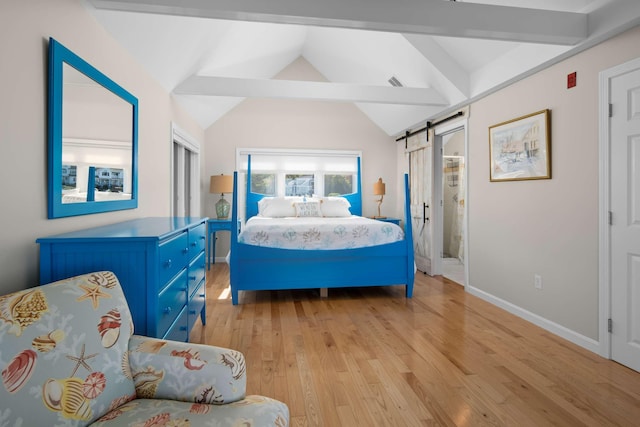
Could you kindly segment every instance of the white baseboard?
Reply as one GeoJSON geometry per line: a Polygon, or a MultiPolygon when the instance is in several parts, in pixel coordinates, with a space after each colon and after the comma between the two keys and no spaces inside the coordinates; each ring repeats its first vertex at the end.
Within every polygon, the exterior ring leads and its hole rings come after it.
{"type": "Polygon", "coordinates": [[[507,301],[503,300],[477,288],[467,285],[465,290],[469,293],[495,305],[544,329],[594,353],[602,355],[602,343],[591,338],[585,336],[540,316],[513,304],[507,301]]]}

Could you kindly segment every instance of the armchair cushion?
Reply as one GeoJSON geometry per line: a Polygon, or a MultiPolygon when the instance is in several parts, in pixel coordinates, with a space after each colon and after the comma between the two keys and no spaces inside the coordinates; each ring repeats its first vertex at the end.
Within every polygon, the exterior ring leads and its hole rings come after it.
{"type": "Polygon", "coordinates": [[[163,340],[134,335],[130,341],[129,361],[138,397],[179,400],[189,402],[213,404],[223,404],[237,401],[245,397],[246,385],[246,366],[244,356],[237,351],[211,346],[163,340]]]}
{"type": "Polygon", "coordinates": [[[248,396],[244,399],[226,405],[213,405],[156,399],[136,399],[110,412],[94,423],[91,427],[141,427],[145,426],[180,427],[212,426],[219,427],[288,427],[289,413],[286,405],[276,400],[261,396],[248,396]]]}

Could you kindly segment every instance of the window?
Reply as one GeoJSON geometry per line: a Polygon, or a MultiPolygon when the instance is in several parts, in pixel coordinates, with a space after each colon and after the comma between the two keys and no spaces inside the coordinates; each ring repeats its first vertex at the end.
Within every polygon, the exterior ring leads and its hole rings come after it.
{"type": "Polygon", "coordinates": [[[99,191],[122,192],[124,181],[123,179],[124,173],[123,169],[109,168],[96,168],[95,173],[95,189],[99,191]]]}
{"type": "Polygon", "coordinates": [[[311,196],[315,194],[314,187],[314,175],[308,174],[287,174],[285,177],[286,186],[285,189],[285,196],[311,196]]]}
{"type": "Polygon", "coordinates": [[[251,191],[255,193],[262,194],[270,196],[276,196],[276,173],[252,173],[251,186],[251,191]]]}
{"type": "Polygon", "coordinates": [[[353,193],[354,192],[353,181],[353,174],[324,174],[324,196],[336,196],[353,193]]]}
{"type": "Polygon", "coordinates": [[[361,155],[360,151],[333,150],[273,149],[237,149],[236,156],[236,168],[240,171],[247,171],[248,155],[251,155],[251,167],[252,171],[251,192],[273,196],[305,196],[318,195],[322,196],[351,194],[356,190],[356,178],[358,159],[361,155]]]}
{"type": "Polygon", "coordinates": [[[62,189],[65,190],[76,189],[77,166],[73,165],[62,165],[62,189]]]}

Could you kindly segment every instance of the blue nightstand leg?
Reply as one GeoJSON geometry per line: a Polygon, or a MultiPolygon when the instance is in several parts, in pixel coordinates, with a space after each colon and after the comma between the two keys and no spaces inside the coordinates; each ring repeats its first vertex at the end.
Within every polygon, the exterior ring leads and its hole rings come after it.
{"type": "Polygon", "coordinates": [[[215,264],[215,256],[216,238],[216,231],[212,232],[212,245],[211,260],[211,264],[215,264]]]}
{"type": "Polygon", "coordinates": [[[216,232],[221,231],[227,231],[231,232],[231,220],[220,220],[208,219],[208,245],[209,253],[207,257],[207,269],[210,270],[211,264],[215,264],[216,232]]]}
{"type": "Polygon", "coordinates": [[[215,232],[210,230],[209,234],[208,245],[209,249],[207,259],[207,269],[210,270],[212,259],[213,257],[213,263],[215,263],[215,232]]]}

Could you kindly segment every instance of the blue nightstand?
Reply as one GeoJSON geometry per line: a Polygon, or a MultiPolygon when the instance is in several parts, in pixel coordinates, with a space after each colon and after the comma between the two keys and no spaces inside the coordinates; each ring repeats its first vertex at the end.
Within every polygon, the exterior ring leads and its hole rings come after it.
{"type": "Polygon", "coordinates": [[[380,221],[386,222],[393,223],[397,225],[400,225],[400,221],[402,221],[398,218],[390,218],[392,217],[378,218],[373,217],[370,219],[374,219],[380,221]]]}
{"type": "Polygon", "coordinates": [[[207,269],[210,270],[210,265],[212,262],[215,263],[215,254],[216,232],[221,231],[226,231],[231,232],[232,223],[231,219],[208,219],[208,248],[207,265],[207,269]]]}

